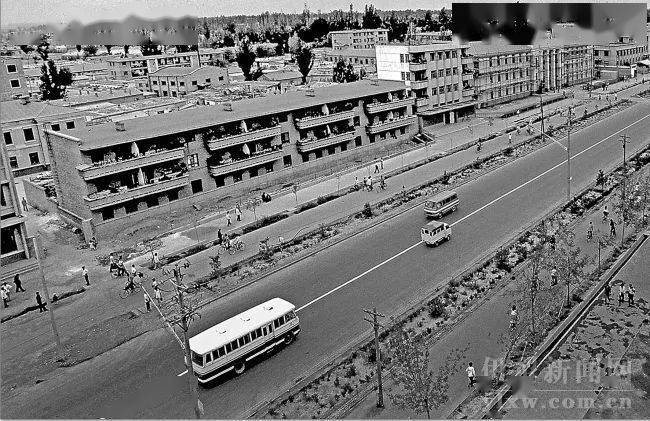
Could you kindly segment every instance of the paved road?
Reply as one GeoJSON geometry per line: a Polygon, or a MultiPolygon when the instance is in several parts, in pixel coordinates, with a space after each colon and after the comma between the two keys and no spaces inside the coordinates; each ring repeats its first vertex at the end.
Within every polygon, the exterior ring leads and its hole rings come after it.
{"type": "MultiPolygon", "coordinates": [[[[326,359],[367,330],[360,308],[376,305],[381,312],[390,314],[448,278],[470,261],[564,199],[565,195],[564,151],[558,145],[551,145],[460,188],[461,206],[458,212],[445,219],[456,224],[452,241],[434,250],[417,244],[419,228],[425,221],[420,207],[407,212],[370,232],[355,237],[293,266],[235,294],[208,312],[191,329],[197,332],[256,303],[278,295],[296,303],[300,307],[312,303],[299,312],[304,330],[300,339],[288,349],[253,367],[247,374],[200,393],[208,417],[216,418],[238,417],[254,403],[271,398],[320,361],[326,359]],[[318,298],[358,275],[409,248],[404,253],[323,299],[318,298]]],[[[177,343],[169,338],[164,331],[159,331],[34,386],[28,402],[8,401],[3,410],[5,417],[32,417],[183,418],[191,415],[187,400],[186,376],[176,377],[184,369],[177,343]]],[[[574,190],[594,180],[597,170],[619,161],[621,153],[617,132],[624,128],[631,137],[629,153],[648,143],[650,104],[644,103],[572,136],[572,148],[576,156],[572,163],[574,190]]]]}

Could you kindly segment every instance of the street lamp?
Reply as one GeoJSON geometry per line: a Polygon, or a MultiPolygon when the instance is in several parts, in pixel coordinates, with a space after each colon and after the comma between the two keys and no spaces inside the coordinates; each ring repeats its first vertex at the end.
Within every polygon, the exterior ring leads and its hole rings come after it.
{"type": "Polygon", "coordinates": [[[568,109],[568,121],[567,144],[567,202],[569,202],[571,198],[571,179],[570,156],[570,138],[572,123],[572,110],[570,106],[568,109]]]}

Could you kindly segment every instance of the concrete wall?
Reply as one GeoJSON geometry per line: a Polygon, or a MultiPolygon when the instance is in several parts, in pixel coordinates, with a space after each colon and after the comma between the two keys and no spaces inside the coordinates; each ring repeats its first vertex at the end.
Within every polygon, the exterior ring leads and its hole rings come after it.
{"type": "Polygon", "coordinates": [[[26,199],[29,205],[44,212],[55,213],[57,212],[58,206],[57,201],[46,196],[45,188],[32,182],[27,179],[23,179],[23,186],[26,199]]]}

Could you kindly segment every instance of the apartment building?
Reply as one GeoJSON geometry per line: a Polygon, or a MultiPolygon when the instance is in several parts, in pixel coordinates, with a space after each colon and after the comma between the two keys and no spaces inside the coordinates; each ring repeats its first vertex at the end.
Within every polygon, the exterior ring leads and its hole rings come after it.
{"type": "Polygon", "coordinates": [[[415,97],[416,111],[421,120],[420,124],[451,123],[457,122],[457,118],[472,112],[476,103],[473,83],[473,58],[468,55],[468,46],[447,42],[431,44],[402,44],[380,45],[376,46],[377,64],[377,75],[379,79],[398,80],[405,82],[409,86],[415,97]]]}
{"type": "MultiPolygon", "coordinates": [[[[60,61],[56,62],[57,68],[67,68],[72,74],[74,83],[85,81],[106,80],[109,75],[107,62],[72,62],[60,61]]],[[[42,74],[40,66],[25,68],[25,75],[30,91],[35,92],[39,92],[40,82],[40,78],[42,74]]]]}
{"type": "Polygon", "coordinates": [[[631,37],[620,37],[618,41],[603,45],[594,45],[594,58],[596,66],[628,66],[633,65],[642,60],[648,57],[648,45],[636,43],[631,37]]]}
{"type": "Polygon", "coordinates": [[[370,66],[374,68],[376,65],[376,56],[375,49],[356,49],[348,47],[349,48],[333,49],[327,49],[323,55],[323,60],[332,63],[336,63],[341,61],[355,65],[364,66],[370,66]]]}
{"type": "Polygon", "coordinates": [[[473,66],[474,88],[477,99],[477,108],[483,108],[529,96],[534,92],[535,73],[533,67],[533,54],[532,47],[523,45],[493,46],[480,43],[471,43],[468,52],[473,60],[473,66]]]}
{"type": "Polygon", "coordinates": [[[209,65],[224,60],[224,49],[202,49],[198,52],[193,52],[179,53],[171,55],[165,54],[147,56],[127,57],[116,57],[107,59],[109,76],[114,79],[131,79],[146,76],[156,71],[165,66],[199,67],[201,65],[209,65]]]}
{"type": "Polygon", "coordinates": [[[228,69],[215,66],[189,67],[182,67],[168,66],[160,69],[148,75],[148,89],[153,92],[157,93],[159,97],[179,97],[198,90],[207,86],[220,86],[227,85],[229,81],[228,69]]]}
{"type": "Polygon", "coordinates": [[[230,196],[237,197],[245,191],[270,187],[290,182],[304,175],[327,170],[383,150],[400,141],[410,139],[417,131],[417,119],[413,114],[414,99],[409,96],[403,82],[365,80],[330,87],[250,99],[127,121],[113,125],[105,124],[66,133],[47,131],[48,148],[53,158],[52,168],[61,216],[82,229],[87,237],[111,235],[117,229],[124,229],[146,219],[166,214],[171,209],[190,209],[194,203],[230,196]]]}
{"type": "Polygon", "coordinates": [[[0,146],[0,184],[1,196],[0,211],[2,224],[1,231],[1,254],[0,258],[3,272],[2,278],[9,276],[9,272],[14,272],[6,266],[29,259],[32,256],[31,243],[28,239],[25,223],[25,219],[22,215],[21,201],[17,194],[12,169],[9,164],[9,157],[7,149],[3,142],[0,146]]]}
{"type": "Polygon", "coordinates": [[[348,48],[359,49],[371,49],[378,45],[388,44],[388,29],[361,29],[359,30],[352,30],[334,31],[330,32],[328,36],[330,37],[332,47],[334,50],[348,48]]]}
{"type": "Polygon", "coordinates": [[[87,112],[77,110],[66,107],[53,105],[47,102],[33,102],[26,100],[3,101],[1,105],[0,123],[2,128],[3,142],[7,150],[7,166],[12,169],[16,176],[42,171],[49,167],[50,161],[46,147],[44,133],[46,129],[60,132],[64,132],[85,126],[87,112]]]}
{"type": "Polygon", "coordinates": [[[0,91],[0,100],[5,101],[17,98],[21,96],[28,95],[29,90],[21,59],[17,57],[4,57],[1,59],[0,72],[0,83],[2,87],[0,91]]]}
{"type": "Polygon", "coordinates": [[[549,40],[533,46],[533,64],[535,80],[535,90],[540,88],[545,91],[557,91],[561,88],[589,82],[593,77],[593,47],[587,44],[573,43],[567,43],[556,40],[549,40]]]}

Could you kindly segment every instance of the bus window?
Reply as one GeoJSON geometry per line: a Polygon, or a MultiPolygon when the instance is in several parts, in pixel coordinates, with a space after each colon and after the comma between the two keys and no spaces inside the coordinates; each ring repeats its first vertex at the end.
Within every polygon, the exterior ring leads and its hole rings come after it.
{"type": "Polygon", "coordinates": [[[251,336],[248,334],[243,337],[244,344],[247,344],[251,342],[251,336]]]}
{"type": "Polygon", "coordinates": [[[292,312],[286,314],[285,317],[286,321],[288,322],[290,320],[294,319],[296,316],[294,311],[290,311],[292,312]]]}
{"type": "Polygon", "coordinates": [[[238,349],[239,346],[237,340],[235,340],[231,342],[231,346],[233,351],[237,349],[238,349]]]}
{"type": "Polygon", "coordinates": [[[192,358],[193,362],[200,366],[203,366],[203,355],[199,354],[195,352],[192,352],[192,358]]]}
{"type": "Polygon", "coordinates": [[[245,345],[244,338],[242,337],[238,339],[239,348],[240,347],[241,347],[245,345]]]}
{"type": "Polygon", "coordinates": [[[212,362],[212,353],[209,353],[205,354],[205,362],[206,364],[212,362]]]}
{"type": "Polygon", "coordinates": [[[276,329],[280,326],[280,322],[278,321],[281,319],[278,319],[274,320],[274,326],[276,329]]]}
{"type": "Polygon", "coordinates": [[[230,353],[232,350],[231,343],[229,343],[225,345],[225,347],[226,353],[230,353]]]}
{"type": "Polygon", "coordinates": [[[257,335],[257,331],[255,330],[253,331],[252,331],[250,335],[251,335],[251,339],[254,341],[258,336],[257,335]]]}

